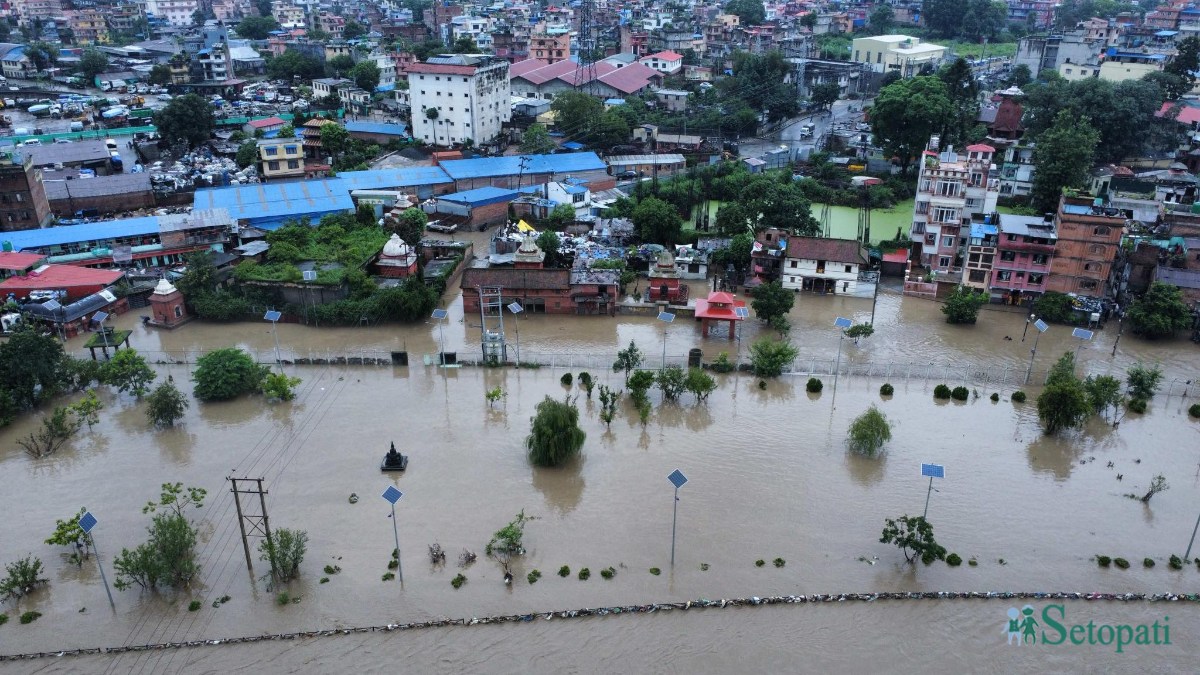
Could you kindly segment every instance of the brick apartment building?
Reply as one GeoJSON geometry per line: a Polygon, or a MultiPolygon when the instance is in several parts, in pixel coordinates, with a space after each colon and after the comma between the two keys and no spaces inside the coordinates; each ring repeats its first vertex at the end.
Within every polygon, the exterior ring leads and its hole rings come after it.
{"type": "Polygon", "coordinates": [[[49,224],[52,216],[42,180],[41,170],[33,168],[31,159],[16,150],[0,154],[0,231],[9,231],[41,228],[49,224]]]}
{"type": "Polygon", "coordinates": [[[1089,195],[1065,196],[1061,200],[1055,219],[1057,239],[1046,290],[1100,298],[1110,294],[1115,290],[1111,280],[1125,224],[1130,215],[1119,209],[1104,206],[1089,195]]]}

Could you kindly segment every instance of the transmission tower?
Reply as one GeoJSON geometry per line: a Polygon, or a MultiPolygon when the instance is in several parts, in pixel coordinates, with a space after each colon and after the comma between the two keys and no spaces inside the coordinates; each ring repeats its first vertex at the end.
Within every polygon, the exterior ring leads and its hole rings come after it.
{"type": "Polygon", "coordinates": [[[577,64],[575,86],[576,90],[583,89],[585,85],[592,83],[596,77],[595,54],[597,44],[592,16],[592,0],[582,0],[579,9],[579,28],[577,40],[577,64]]]}

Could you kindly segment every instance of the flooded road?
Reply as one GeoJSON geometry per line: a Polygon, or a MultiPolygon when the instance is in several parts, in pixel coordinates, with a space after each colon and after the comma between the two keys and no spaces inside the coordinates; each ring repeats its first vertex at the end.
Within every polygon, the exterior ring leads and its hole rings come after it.
{"type": "MultiPolygon", "coordinates": [[[[1178,385],[1115,430],[1097,420],[1081,433],[1046,439],[1038,428],[1034,403],[1012,404],[1005,389],[977,385],[981,397],[965,403],[935,403],[928,379],[891,377],[897,393],[888,401],[877,396],[883,378],[845,377],[816,397],[803,392],[803,378],[786,377],[761,389],[751,376],[723,376],[707,404],[659,404],[644,429],[626,401],[609,430],[598,419],[598,403],[580,396],[581,424],[589,435],[580,460],[560,470],[531,468],[522,447],[534,406],[545,396],[564,396],[560,368],[512,370],[367,367],[290,367],[304,381],[293,403],[268,404],[259,397],[192,406],[177,429],[150,430],[141,403],[103,388],[103,421],[50,459],[33,460],[14,445],[40,419],[35,414],[0,432],[1,511],[0,552],[5,562],[32,552],[46,563],[50,585],[12,609],[41,611],[41,621],[0,628],[0,653],[135,644],[637,603],[797,593],[951,590],[1189,592],[1200,578],[1195,566],[1170,572],[1166,556],[1184,551],[1200,504],[1200,423],[1186,418],[1197,354],[1189,342],[1149,345],[1126,335],[1113,359],[1111,328],[1079,352],[1087,370],[1104,373],[1140,359],[1161,361],[1178,385]],[[96,537],[112,580],[111,556],[142,541],[148,518],[139,510],[165,480],[208,488],[208,503],[199,511],[201,580],[189,593],[116,593],[116,611],[109,610],[94,563],[77,570],[58,550],[42,544],[55,522],[85,505],[101,520],[96,537]],[[247,571],[227,476],[264,478],[272,527],[304,528],[311,538],[300,578],[287,589],[300,603],[278,606],[256,553],[253,573],[247,571]],[[940,543],[978,566],[908,566],[895,548],[878,542],[883,518],[921,512],[929,483],[919,475],[922,461],[947,466],[928,507],[940,543]],[[848,456],[842,443],[848,422],[875,402],[893,421],[893,439],[879,460],[848,456]],[[522,508],[531,516],[513,587],[503,585],[501,567],[481,555],[488,538],[522,508]],[[393,543],[388,504],[377,496],[390,484],[405,492],[397,511],[405,584],[381,581],[393,543]],[[679,467],[691,480],[680,492],[676,566],[670,570],[671,490],[665,476],[679,467]],[[379,461],[392,440],[412,461],[402,476],[379,474],[379,461]],[[1172,486],[1147,505],[1122,495],[1140,492],[1160,472],[1172,486]],[[464,547],[481,554],[458,591],[449,585],[464,547]],[[1092,556],[1127,557],[1131,569],[1098,569],[1092,556]],[[430,565],[425,548],[436,541],[450,554],[445,567],[430,565]],[[482,393],[496,386],[507,396],[490,408],[482,393]],[[326,563],[343,569],[319,584],[326,563]],[[535,568],[545,576],[533,586],[523,580],[535,568]],[[573,573],[586,565],[593,577],[581,582],[573,573]],[[597,572],[611,565],[617,576],[605,581],[597,572]]],[[[849,661],[865,672],[888,670],[1002,670],[1002,601],[752,608],[679,616],[639,616],[312,640],[283,653],[276,643],[5,665],[14,668],[131,672],[224,672],[255,663],[271,671],[383,670],[398,659],[440,670],[595,670],[598,664],[652,671],[779,670],[783,658],[804,671],[849,661]]],[[[1029,344],[1019,343],[1025,316],[987,310],[973,328],[946,326],[936,304],[880,294],[875,337],[843,347],[843,363],[938,364],[949,372],[982,360],[1016,371],[1027,365],[1029,344]]],[[[520,320],[522,349],[603,360],[633,339],[648,353],[651,367],[661,355],[663,327],[652,318],[538,317],[520,320]]],[[[332,330],[281,324],[279,338],[284,352],[408,349],[417,355],[437,351],[437,325],[332,330]]],[[[1200,638],[1200,605],[1171,605],[1174,648],[1125,654],[1061,651],[1011,667],[1066,670],[1083,658],[1110,671],[1180,668],[1200,638]]],[[[130,313],[118,322],[134,330],[132,345],[150,356],[238,345],[266,354],[275,348],[269,324],[190,325],[174,331],[149,331],[130,313]]],[[[803,358],[832,360],[838,347],[831,317],[869,318],[871,301],[800,295],[791,322],[803,358]]],[[[1165,605],[1087,603],[1077,611],[1110,622],[1152,621],[1165,605]]],[[[699,345],[709,358],[730,343],[700,336],[691,322],[675,322],[666,333],[669,359],[699,345]]],[[[478,334],[456,299],[445,331],[446,348],[466,350],[478,334]]],[[[1074,345],[1066,328],[1054,326],[1039,343],[1039,365],[1074,345]]],[[[599,382],[621,387],[620,375],[590,367],[599,382]]],[[[189,365],[159,365],[184,385],[189,365]]],[[[759,330],[747,325],[744,344],[759,330]]]]}

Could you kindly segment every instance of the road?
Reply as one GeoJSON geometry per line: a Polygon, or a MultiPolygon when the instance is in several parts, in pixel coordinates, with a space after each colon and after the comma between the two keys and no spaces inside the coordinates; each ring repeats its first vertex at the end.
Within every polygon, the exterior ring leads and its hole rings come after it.
{"type": "Polygon", "coordinates": [[[793,150],[792,155],[794,160],[805,153],[805,149],[811,150],[824,136],[832,130],[834,124],[846,122],[851,123],[861,121],[863,117],[862,109],[864,101],[839,100],[833,106],[831,111],[802,116],[789,120],[783,124],[781,129],[762,138],[742,139],[739,148],[741,157],[759,157],[768,151],[785,145],[793,150]],[[813,123],[815,127],[812,137],[803,139],[799,137],[801,128],[805,123],[813,123]]]}

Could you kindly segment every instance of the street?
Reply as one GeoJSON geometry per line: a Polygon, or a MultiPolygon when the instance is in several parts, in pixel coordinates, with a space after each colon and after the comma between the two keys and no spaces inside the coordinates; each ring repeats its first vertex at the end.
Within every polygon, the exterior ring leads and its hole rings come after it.
{"type": "Polygon", "coordinates": [[[838,100],[829,111],[803,115],[782,123],[780,130],[769,134],[764,138],[741,139],[739,147],[741,157],[760,157],[766,152],[786,145],[792,150],[791,157],[793,161],[807,155],[836,124],[857,122],[863,119],[862,107],[868,102],[861,100],[838,100]],[[815,126],[812,137],[801,139],[801,128],[807,123],[811,123],[815,126]]]}

